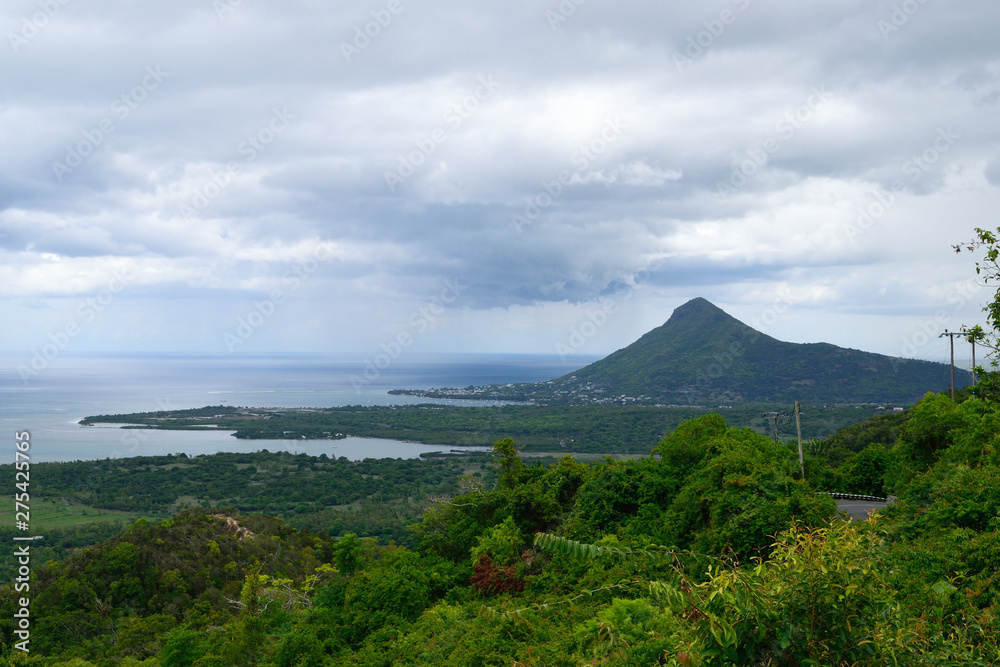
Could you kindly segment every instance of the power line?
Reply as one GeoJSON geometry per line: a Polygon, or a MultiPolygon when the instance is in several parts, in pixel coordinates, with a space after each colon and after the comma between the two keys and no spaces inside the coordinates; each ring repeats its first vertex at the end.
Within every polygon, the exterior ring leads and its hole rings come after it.
{"type": "Polygon", "coordinates": [[[962,333],[966,334],[966,338],[971,344],[972,351],[971,354],[971,370],[973,385],[974,387],[976,384],[976,365],[975,348],[976,338],[973,332],[966,330],[963,325],[962,333]]]}
{"type": "Polygon", "coordinates": [[[954,337],[959,336],[963,337],[971,343],[972,349],[971,357],[972,361],[972,367],[971,372],[974,387],[977,381],[975,370],[976,364],[975,349],[976,339],[973,331],[967,330],[963,327],[962,331],[956,332],[950,332],[946,329],[938,338],[949,337],[950,341],[950,360],[951,370],[950,393],[952,399],[954,400],[955,388],[955,368],[954,345],[954,337]]]}
{"type": "Polygon", "coordinates": [[[951,375],[950,386],[950,395],[953,401],[954,400],[955,394],[955,381],[954,372],[955,368],[954,355],[954,337],[964,335],[960,332],[949,332],[946,328],[944,333],[940,334],[939,338],[946,336],[950,338],[951,375]]]}

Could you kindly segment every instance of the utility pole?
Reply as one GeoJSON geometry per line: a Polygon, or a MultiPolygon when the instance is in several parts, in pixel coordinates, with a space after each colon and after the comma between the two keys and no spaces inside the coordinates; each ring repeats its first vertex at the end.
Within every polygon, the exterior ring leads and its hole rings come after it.
{"type": "Polygon", "coordinates": [[[777,423],[780,413],[775,411],[771,411],[762,415],[766,418],[773,420],[773,438],[776,444],[778,441],[778,430],[777,423]]]}
{"type": "Polygon", "coordinates": [[[800,466],[801,476],[803,480],[805,479],[804,466],[804,461],[802,445],[799,402],[796,400],[794,405],[798,444],[798,450],[800,466]]]}
{"type": "Polygon", "coordinates": [[[973,386],[977,385],[976,384],[976,374],[975,370],[976,366],[975,351],[975,338],[970,339],[972,350],[972,372],[973,386]]]}
{"type": "Polygon", "coordinates": [[[946,336],[948,336],[950,340],[951,362],[951,371],[950,394],[953,401],[955,396],[954,361],[954,337],[964,335],[960,332],[950,332],[946,329],[943,333],[939,335],[939,338],[946,336]]]}

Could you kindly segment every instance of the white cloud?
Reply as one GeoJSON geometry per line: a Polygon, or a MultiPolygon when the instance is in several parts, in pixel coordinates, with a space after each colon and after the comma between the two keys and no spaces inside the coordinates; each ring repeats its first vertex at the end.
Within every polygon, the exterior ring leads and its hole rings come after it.
{"type": "MultiPolygon", "coordinates": [[[[78,342],[91,350],[123,345],[212,350],[238,313],[270,290],[289,287],[285,275],[319,245],[333,250],[251,344],[278,350],[363,350],[457,276],[469,286],[422,346],[436,350],[547,351],[588,307],[648,272],[648,280],[623,315],[588,342],[595,353],[626,345],[688,298],[701,295],[750,315],[767,308],[782,285],[797,305],[774,329],[800,341],[824,337],[892,353],[912,317],[936,309],[939,287],[972,275],[972,257],[950,255],[948,247],[996,219],[1000,156],[1000,17],[989,0],[925,5],[898,30],[883,36],[878,23],[893,12],[892,1],[841,0],[817,6],[778,0],[691,5],[585,3],[553,29],[544,13],[558,3],[509,2],[492,7],[447,0],[409,4],[348,60],[342,50],[384,5],[378,2],[340,6],[306,0],[240,3],[220,18],[209,2],[190,0],[138,7],[124,0],[68,3],[18,49],[0,44],[0,314],[25,321],[8,344],[28,350],[52,325],[51,314],[98,293],[115,269],[129,266],[136,280],[78,342]],[[52,166],[74,151],[88,154],[60,180],[52,166]],[[703,41],[700,53],[678,68],[690,39],[703,41]],[[390,189],[386,176],[408,162],[402,182],[390,189]],[[719,29],[714,22],[725,9],[736,18],[719,29]],[[946,151],[938,140],[943,130],[955,136],[946,151]],[[166,73],[152,87],[148,68],[166,73]],[[530,217],[529,225],[512,225],[512,216],[530,217]],[[275,112],[289,116],[278,132],[275,112]]],[[[39,5],[21,0],[0,7],[0,24],[16,35],[39,5]]]]}

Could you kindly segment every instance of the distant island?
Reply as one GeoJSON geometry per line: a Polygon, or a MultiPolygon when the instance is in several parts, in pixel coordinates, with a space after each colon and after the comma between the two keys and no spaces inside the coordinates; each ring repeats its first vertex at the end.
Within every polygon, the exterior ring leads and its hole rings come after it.
{"type": "MultiPolygon", "coordinates": [[[[893,357],[821,343],[798,344],[780,341],[744,324],[705,299],[697,297],[677,308],[667,322],[621,350],[570,374],[544,382],[431,389],[394,389],[389,394],[432,398],[518,401],[538,404],[696,406],[799,402],[820,405],[883,404],[913,404],[928,392],[947,390],[951,370],[947,364],[893,357]]],[[[964,373],[955,376],[958,389],[971,383],[964,373]]]]}

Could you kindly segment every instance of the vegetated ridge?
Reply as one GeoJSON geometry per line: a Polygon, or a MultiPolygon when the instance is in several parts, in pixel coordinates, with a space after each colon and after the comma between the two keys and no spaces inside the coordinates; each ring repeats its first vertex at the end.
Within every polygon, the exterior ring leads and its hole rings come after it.
{"type": "MultiPolygon", "coordinates": [[[[566,404],[544,405],[455,406],[426,404],[402,406],[346,406],[302,409],[250,408],[221,405],[185,410],[91,416],[80,421],[83,426],[103,423],[132,425],[124,428],[148,428],[160,430],[201,430],[209,425],[243,439],[312,439],[337,440],[347,435],[401,440],[449,446],[488,446],[502,438],[512,437],[527,451],[614,454],[648,454],[652,444],[683,421],[720,408],[682,406],[566,404]]],[[[802,403],[801,427],[803,438],[821,438],[884,410],[868,405],[815,406],[802,403]]],[[[779,429],[781,439],[796,437],[790,402],[782,403],[741,403],[723,409],[733,426],[749,427],[760,433],[772,434],[773,422],[764,413],[780,410],[779,429]]]]}
{"type": "MultiPolygon", "coordinates": [[[[1000,498],[997,403],[964,394],[959,404],[944,394],[929,394],[904,415],[884,415],[832,438],[854,455],[832,470],[825,457],[833,448],[808,453],[805,476],[792,449],[710,413],[685,422],[661,439],[649,457],[581,463],[568,456],[541,465],[523,460],[513,439],[497,441],[483,475],[444,479],[454,461],[444,460],[412,480],[443,478],[452,492],[423,496],[430,504],[410,531],[410,547],[361,536],[328,517],[313,530],[215,505],[188,509],[156,525],[142,518],[112,538],[43,564],[32,544],[30,655],[0,664],[143,667],[236,667],[468,665],[702,665],[741,664],[999,665],[996,560],[1000,498]],[[870,522],[838,519],[829,483],[864,493],[890,493],[898,498],[870,522]]],[[[90,499],[121,471],[130,477],[107,500],[128,502],[140,482],[174,479],[174,493],[243,494],[246,478],[273,481],[276,492],[306,481],[341,495],[324,477],[343,473],[362,494],[370,476],[339,460],[262,452],[246,468],[232,455],[41,465],[75,497],[90,499]],[[188,483],[200,470],[222,472],[226,489],[188,483]],[[78,478],[89,467],[92,480],[78,478]]],[[[18,634],[25,593],[0,586],[0,638],[8,657],[18,634]]],[[[428,462],[380,462],[383,489],[409,478],[428,462]]]]}
{"type": "MultiPolygon", "coordinates": [[[[573,373],[542,383],[422,391],[398,390],[394,392],[440,398],[455,397],[520,400],[532,400],[538,403],[592,403],[698,405],[764,402],[828,404],[895,403],[913,404],[929,391],[943,391],[948,387],[950,370],[947,364],[894,357],[820,343],[800,344],[780,341],[744,324],[705,299],[697,297],[677,308],[667,322],[628,346],[573,373]]],[[[955,377],[959,389],[970,383],[963,372],[955,377]]]]}

